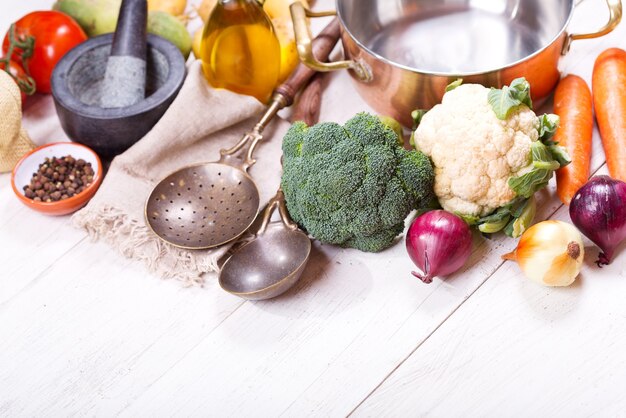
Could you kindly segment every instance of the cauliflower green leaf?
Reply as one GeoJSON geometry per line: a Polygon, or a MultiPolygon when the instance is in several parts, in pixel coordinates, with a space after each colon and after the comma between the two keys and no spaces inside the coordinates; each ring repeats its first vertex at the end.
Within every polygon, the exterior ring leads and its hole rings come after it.
{"type": "Polygon", "coordinates": [[[545,114],[538,118],[540,122],[539,131],[539,140],[543,142],[547,147],[553,159],[557,160],[561,168],[562,167],[572,162],[571,159],[565,148],[559,145],[555,142],[552,139],[558,128],[560,119],[558,115],[550,114],[545,114]]]}
{"type": "Polygon", "coordinates": [[[532,102],[530,94],[530,85],[524,77],[513,80],[509,86],[504,86],[500,89],[491,88],[488,94],[488,101],[499,120],[504,120],[508,118],[512,111],[525,104],[528,108],[532,109],[532,102]]]}
{"type": "Polygon", "coordinates": [[[536,202],[534,196],[529,197],[531,198],[525,200],[512,214],[513,219],[508,223],[504,229],[505,234],[510,237],[516,238],[522,235],[530,225],[531,225],[536,213],[536,202]]]}
{"type": "Polygon", "coordinates": [[[519,196],[528,198],[536,192],[546,186],[553,175],[554,171],[570,163],[571,159],[564,148],[554,143],[548,146],[540,140],[532,143],[531,148],[532,170],[520,176],[511,177],[508,182],[509,187],[519,196]]]}
{"type": "Polygon", "coordinates": [[[538,130],[539,134],[539,140],[545,143],[551,140],[555,133],[558,128],[560,120],[559,116],[554,114],[544,114],[539,117],[539,121],[540,125],[538,130]]]}
{"type": "Polygon", "coordinates": [[[533,169],[525,174],[518,176],[509,178],[508,183],[509,187],[515,192],[517,196],[521,196],[528,198],[537,191],[546,186],[551,178],[554,171],[559,168],[559,163],[552,158],[550,153],[545,145],[539,141],[535,141],[531,146],[531,150],[533,169]]]}
{"type": "Polygon", "coordinates": [[[506,235],[515,238],[519,237],[531,224],[534,218],[536,211],[536,202],[533,195],[528,198],[518,197],[509,204],[500,208],[492,214],[479,219],[476,223],[480,232],[484,234],[492,234],[503,230],[506,235]]]}
{"type": "Polygon", "coordinates": [[[459,86],[463,83],[463,80],[464,79],[460,78],[456,80],[447,85],[445,89],[445,92],[448,92],[455,89],[455,88],[459,86]]]}

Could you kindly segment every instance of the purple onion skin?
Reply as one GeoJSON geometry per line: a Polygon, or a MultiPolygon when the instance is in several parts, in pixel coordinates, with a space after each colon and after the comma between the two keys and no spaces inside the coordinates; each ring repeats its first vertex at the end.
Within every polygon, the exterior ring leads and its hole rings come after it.
{"type": "Polygon", "coordinates": [[[599,267],[610,264],[613,258],[615,249],[626,237],[626,183],[605,175],[595,176],[576,192],[570,204],[570,217],[576,227],[602,250],[596,263],[599,267]]]}
{"type": "Polygon", "coordinates": [[[412,223],[406,235],[406,246],[409,256],[415,265],[420,269],[422,273],[412,272],[413,275],[425,283],[431,283],[434,276],[445,276],[455,272],[463,266],[471,254],[472,244],[472,236],[471,231],[467,223],[457,216],[444,210],[433,210],[418,216],[412,223]]]}

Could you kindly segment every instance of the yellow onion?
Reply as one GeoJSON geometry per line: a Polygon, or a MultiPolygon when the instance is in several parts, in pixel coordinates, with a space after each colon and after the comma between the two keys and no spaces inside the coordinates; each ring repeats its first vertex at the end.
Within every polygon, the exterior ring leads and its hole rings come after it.
{"type": "Polygon", "coordinates": [[[516,261],[527,277],[536,282],[548,286],[567,286],[573,283],[580,271],[584,256],[584,248],[580,232],[571,224],[555,220],[548,220],[534,225],[523,233],[515,251],[502,256],[503,259],[516,261]]]}

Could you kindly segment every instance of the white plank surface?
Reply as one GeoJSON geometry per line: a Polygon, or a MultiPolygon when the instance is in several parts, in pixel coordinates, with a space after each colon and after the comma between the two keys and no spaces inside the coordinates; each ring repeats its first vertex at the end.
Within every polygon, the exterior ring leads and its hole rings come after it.
{"type": "MultiPolygon", "coordinates": [[[[459,415],[475,409],[478,415],[500,415],[526,411],[542,414],[563,411],[584,414],[618,412],[625,402],[617,387],[623,386],[624,355],[619,353],[619,337],[624,315],[618,306],[619,288],[606,272],[624,272],[624,258],[601,273],[587,268],[580,285],[561,291],[546,290],[520,280],[513,265],[501,266],[499,255],[513,248],[516,242],[502,237],[489,241],[478,238],[469,264],[455,276],[424,286],[409,275],[411,267],[402,242],[377,256],[315,244],[312,259],[298,287],[284,296],[270,302],[244,302],[221,291],[212,277],[203,288],[180,288],[178,283],[159,280],[103,244],[94,244],[69,226],[69,219],[44,217],[21,206],[10,190],[8,175],[0,175],[0,363],[0,416],[125,416],[214,415],[259,416],[347,415],[372,393],[356,412],[365,415],[459,415]],[[595,306],[596,312],[582,319],[571,312],[586,312],[595,306]],[[587,386],[569,377],[575,376],[596,388],[582,395],[587,386]],[[578,373],[572,373],[564,364],[576,365],[578,373]],[[602,283],[596,291],[588,291],[592,283],[602,283]],[[521,401],[511,402],[512,388],[521,401]],[[491,288],[502,290],[497,301],[491,288]],[[618,407],[603,409],[609,400],[618,407]],[[525,402],[540,405],[524,410],[525,402]],[[577,409],[562,407],[569,400],[577,409]],[[607,348],[598,337],[614,344],[607,348]],[[457,388],[454,397],[446,386],[457,388]],[[474,325],[475,333],[464,331],[474,325]]],[[[357,111],[369,109],[357,97],[345,73],[331,79],[324,98],[322,119],[343,121],[357,111]]],[[[600,40],[575,43],[562,68],[589,79],[594,56],[608,46],[624,45],[624,24],[617,33],[600,40]]],[[[37,143],[63,139],[49,97],[33,99],[27,110],[27,126],[37,143]]],[[[573,24],[582,29],[595,26],[606,17],[602,0],[586,0],[573,24]]],[[[48,0],[11,1],[10,13],[0,13],[0,31],[26,11],[49,8],[48,0]]],[[[539,218],[549,217],[561,206],[550,192],[542,193],[539,218]]],[[[593,168],[600,167],[604,159],[595,133],[593,168]]],[[[318,8],[332,7],[332,0],[319,0],[318,8]]]]}
{"type": "MultiPolygon", "coordinates": [[[[579,416],[623,416],[626,409],[626,357],[624,353],[624,332],[626,321],[626,269],[625,244],[621,248],[621,256],[600,272],[594,262],[599,251],[587,241],[584,267],[578,280],[569,288],[545,288],[525,279],[515,263],[508,262],[500,269],[446,322],[356,410],[354,416],[457,416],[472,417],[493,416],[504,417],[527,416],[570,417],[579,416]]],[[[561,208],[554,218],[569,221],[568,208],[561,208]]]]}
{"type": "MultiPolygon", "coordinates": [[[[623,416],[626,399],[622,389],[626,386],[626,357],[621,352],[626,313],[622,300],[626,266],[625,245],[612,265],[599,269],[594,265],[599,250],[587,240],[587,252],[580,280],[570,288],[554,289],[544,288],[525,279],[514,263],[505,263],[452,316],[353,411],[356,416],[545,416],[623,416]]],[[[601,51],[609,47],[626,48],[626,27],[622,24],[609,36],[594,41],[573,43],[571,54],[562,62],[563,73],[575,73],[586,79],[590,87],[594,59],[601,51]]],[[[581,5],[573,24],[582,31],[592,29],[594,24],[602,21],[602,2],[588,2],[581,5]]],[[[597,170],[604,157],[598,132],[595,126],[592,159],[592,172],[597,170]]],[[[567,207],[561,206],[552,218],[570,221],[567,207]]],[[[607,174],[604,164],[598,174],[607,174]]]]}

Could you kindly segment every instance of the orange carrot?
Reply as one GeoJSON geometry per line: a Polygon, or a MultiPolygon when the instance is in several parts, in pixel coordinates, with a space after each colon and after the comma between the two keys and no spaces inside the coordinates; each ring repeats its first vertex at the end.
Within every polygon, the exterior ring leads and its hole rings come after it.
{"type": "Polygon", "coordinates": [[[557,193],[562,202],[568,206],[574,194],[588,181],[590,170],[590,162],[593,128],[593,119],[591,91],[583,79],[575,75],[568,75],[560,81],[555,91],[554,100],[554,111],[560,118],[560,124],[553,139],[566,148],[572,160],[570,164],[557,170],[557,193]]]}
{"type": "Polygon", "coordinates": [[[599,55],[595,62],[592,81],[594,106],[608,168],[609,174],[614,178],[626,182],[626,89],[626,51],[618,48],[612,48],[606,50],[599,55]]]}

